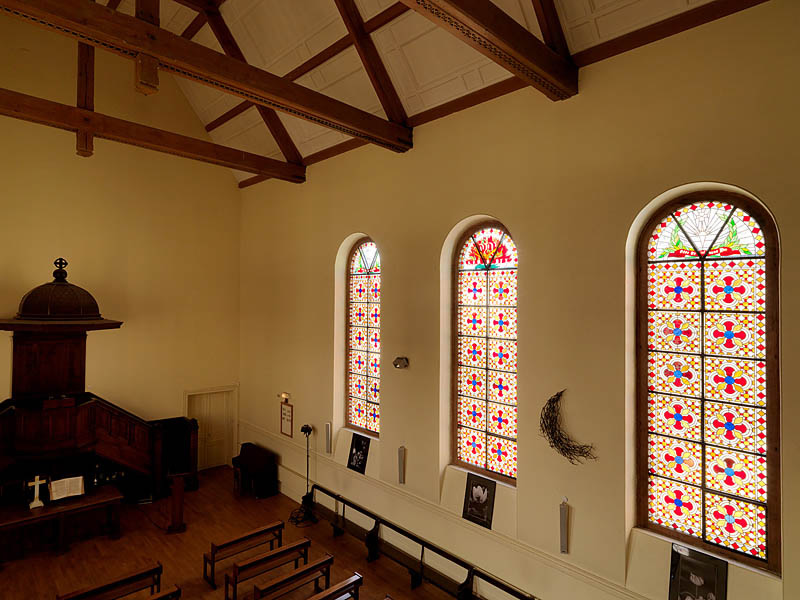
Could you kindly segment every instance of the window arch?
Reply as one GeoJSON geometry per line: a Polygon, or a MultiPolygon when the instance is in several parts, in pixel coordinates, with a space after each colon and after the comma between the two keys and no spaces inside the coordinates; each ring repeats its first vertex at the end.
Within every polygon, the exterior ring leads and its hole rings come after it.
{"type": "Polygon", "coordinates": [[[380,356],[381,334],[380,330],[381,314],[380,298],[381,294],[381,258],[376,244],[368,238],[363,238],[355,243],[348,260],[347,305],[347,393],[348,397],[346,421],[349,426],[365,430],[377,435],[380,431],[380,356]]]}
{"type": "Polygon", "coordinates": [[[694,192],[667,203],[645,226],[639,241],[637,378],[639,411],[638,440],[638,525],[695,545],[706,545],[718,553],[778,572],[780,568],[779,407],[778,350],[778,234],[770,214],[759,203],[733,192],[694,192]]]}
{"type": "Polygon", "coordinates": [[[454,387],[453,400],[454,446],[453,453],[456,464],[484,469],[499,478],[514,481],[517,476],[517,278],[518,256],[516,246],[504,226],[495,221],[468,230],[456,248],[455,261],[454,312],[454,387]]]}

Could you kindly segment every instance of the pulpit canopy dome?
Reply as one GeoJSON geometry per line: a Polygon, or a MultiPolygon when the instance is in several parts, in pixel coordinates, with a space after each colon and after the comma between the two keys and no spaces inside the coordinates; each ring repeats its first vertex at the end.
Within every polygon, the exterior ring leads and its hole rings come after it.
{"type": "Polygon", "coordinates": [[[64,269],[67,265],[67,260],[60,258],[54,263],[57,268],[53,273],[54,280],[36,287],[24,295],[20,303],[17,318],[27,320],[94,320],[102,318],[98,304],[92,295],[84,289],[66,281],[67,273],[64,269]]]}
{"type": "Polygon", "coordinates": [[[53,272],[54,280],[36,287],[22,297],[17,315],[12,319],[0,319],[0,330],[48,332],[46,331],[84,331],[117,328],[121,326],[121,322],[102,318],[98,304],[90,292],[67,281],[66,260],[59,258],[54,263],[57,269],[53,272]]]}

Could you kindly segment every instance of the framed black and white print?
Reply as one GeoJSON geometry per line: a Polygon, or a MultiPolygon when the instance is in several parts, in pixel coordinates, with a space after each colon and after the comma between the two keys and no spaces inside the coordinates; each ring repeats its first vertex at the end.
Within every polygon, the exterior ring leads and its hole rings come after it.
{"type": "Polygon", "coordinates": [[[354,433],[351,440],[350,452],[348,458],[347,467],[363,475],[366,469],[370,443],[370,438],[354,433]]]}
{"type": "Polygon", "coordinates": [[[728,565],[726,561],[713,557],[677,544],[673,544],[671,558],[669,600],[726,600],[727,594],[727,579],[728,565]]]}
{"type": "Polygon", "coordinates": [[[478,475],[473,473],[468,473],[466,482],[464,502],[462,513],[462,517],[486,528],[491,529],[492,524],[496,485],[495,481],[478,475]]]}

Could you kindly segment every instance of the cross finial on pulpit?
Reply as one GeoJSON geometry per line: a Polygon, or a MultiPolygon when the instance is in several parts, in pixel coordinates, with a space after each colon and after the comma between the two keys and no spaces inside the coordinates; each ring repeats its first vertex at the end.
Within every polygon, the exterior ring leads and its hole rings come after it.
{"type": "Polygon", "coordinates": [[[45,481],[40,479],[37,474],[32,482],[28,482],[28,487],[34,487],[34,497],[33,501],[29,504],[29,508],[34,509],[32,508],[43,507],[44,505],[39,496],[39,487],[45,484],[45,481]]]}
{"type": "Polygon", "coordinates": [[[54,265],[58,268],[52,273],[56,281],[65,281],[67,277],[67,272],[64,267],[68,266],[68,262],[62,257],[60,257],[54,261],[54,265]]]}

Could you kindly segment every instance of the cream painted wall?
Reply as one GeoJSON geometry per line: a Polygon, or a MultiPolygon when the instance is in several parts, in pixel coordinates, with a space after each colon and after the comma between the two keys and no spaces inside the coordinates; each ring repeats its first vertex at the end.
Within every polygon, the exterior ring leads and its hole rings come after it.
{"type": "MultiPolygon", "coordinates": [[[[689,181],[722,181],[750,190],[773,211],[782,233],[783,367],[788,374],[800,359],[800,320],[793,300],[800,291],[798,218],[800,121],[797,116],[800,3],[793,0],[773,1],[581,70],[581,94],[565,102],[552,103],[533,90],[524,90],[416,129],[414,149],[402,156],[369,146],[312,167],[302,187],[270,182],[243,191],[241,258],[241,439],[256,439],[282,452],[286,489],[301,490],[296,473],[304,473],[302,440],[278,437],[277,392],[292,392],[297,425],[309,421],[320,431],[333,417],[334,260],[341,241],[354,232],[365,231],[379,244],[383,260],[383,363],[400,354],[411,358],[410,370],[383,369],[381,449],[375,477],[358,477],[324,454],[315,454],[312,476],[399,522],[411,526],[502,577],[546,599],[617,597],[666,599],[669,542],[642,532],[629,536],[627,501],[632,493],[626,467],[626,238],[637,213],[658,194],[689,181]],[[440,438],[450,434],[439,422],[439,254],[448,231],[463,218],[485,212],[507,224],[520,250],[520,450],[516,537],[455,525],[446,519],[440,501],[442,475],[438,462],[440,438]],[[575,468],[552,452],[538,433],[538,414],[546,398],[565,387],[565,420],[573,436],[594,443],[600,460],[575,468]],[[558,503],[566,495],[574,509],[570,555],[558,555],[558,503]],[[408,447],[407,485],[396,485],[396,447],[408,447]]],[[[783,528],[785,573],[782,580],[733,565],[729,598],[800,598],[800,574],[790,567],[800,562],[800,472],[793,463],[800,444],[791,433],[800,425],[799,384],[790,376],[783,380],[783,528]]]]}
{"type": "MultiPolygon", "coordinates": [[[[238,382],[239,272],[240,196],[229,170],[102,140],[95,140],[95,155],[88,159],[76,157],[74,134],[0,116],[0,203],[2,218],[0,245],[0,315],[13,316],[22,295],[34,286],[51,280],[53,258],[64,256],[70,261],[69,280],[93,292],[105,316],[125,321],[121,330],[89,333],[87,352],[87,383],[90,390],[148,419],[181,414],[184,390],[231,384],[238,382]]],[[[76,43],[64,37],[0,15],[0,86],[66,103],[75,103],[76,43]]],[[[148,98],[134,92],[132,62],[98,50],[96,110],[202,138],[204,129],[170,75],[163,75],[159,93],[148,98]]],[[[0,349],[0,396],[10,394],[11,337],[4,334],[0,349]]]]}

